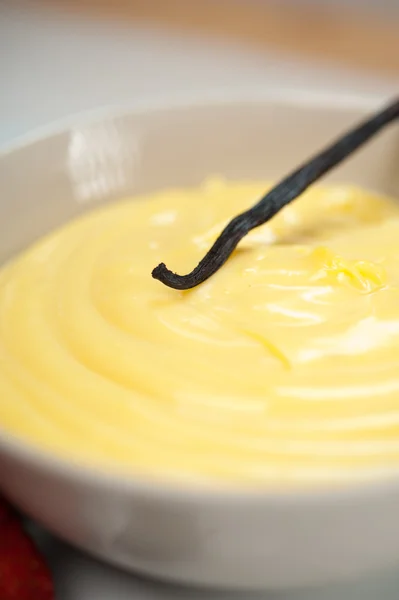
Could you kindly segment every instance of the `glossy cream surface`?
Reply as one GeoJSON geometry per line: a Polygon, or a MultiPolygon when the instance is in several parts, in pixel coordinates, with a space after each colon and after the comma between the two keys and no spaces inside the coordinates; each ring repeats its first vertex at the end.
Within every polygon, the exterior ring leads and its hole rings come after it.
{"type": "Polygon", "coordinates": [[[0,271],[0,429],[65,459],[148,477],[182,481],[263,486],[315,484],[371,477],[399,469],[399,203],[351,186],[314,187],[268,223],[247,236],[224,267],[205,283],[187,292],[176,292],[151,278],[151,271],[160,261],[181,274],[191,271],[232,216],[252,205],[269,185],[264,183],[228,183],[213,179],[197,189],[166,191],[146,198],[128,199],[88,214],[47,236],[0,271]]]}

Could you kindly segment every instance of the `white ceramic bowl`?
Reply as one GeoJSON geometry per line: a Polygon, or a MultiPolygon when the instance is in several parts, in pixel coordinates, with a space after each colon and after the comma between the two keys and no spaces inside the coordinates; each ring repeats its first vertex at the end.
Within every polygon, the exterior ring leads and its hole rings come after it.
{"type": "MultiPolygon", "coordinates": [[[[253,588],[280,588],[338,580],[399,562],[399,479],[319,492],[256,492],[179,489],[90,470],[56,459],[8,437],[0,428],[0,486],[15,503],[62,538],[110,562],[162,578],[199,585],[253,588]]],[[[0,262],[7,259],[45,233],[98,204],[120,197],[172,186],[196,185],[211,174],[223,174],[231,178],[278,178],[377,105],[369,98],[311,96],[302,94],[279,97],[260,92],[234,97],[170,103],[168,108],[149,106],[118,115],[75,120],[73,124],[47,136],[20,143],[0,156],[0,262]]],[[[393,126],[333,174],[331,179],[355,182],[399,196],[399,129],[393,126]]]]}

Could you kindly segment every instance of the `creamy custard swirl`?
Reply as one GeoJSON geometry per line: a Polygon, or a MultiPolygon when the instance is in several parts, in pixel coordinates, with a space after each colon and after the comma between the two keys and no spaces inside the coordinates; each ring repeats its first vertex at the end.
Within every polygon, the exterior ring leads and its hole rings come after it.
{"type": "Polygon", "coordinates": [[[85,216],[46,237],[0,272],[0,426],[4,431],[66,459],[143,476],[185,481],[264,486],[302,485],[381,475],[399,468],[399,207],[392,201],[352,187],[313,188],[266,225],[250,233],[223,268],[204,284],[188,292],[173,291],[151,278],[151,269],[161,261],[181,274],[192,270],[231,217],[249,207],[265,191],[265,183],[227,183],[212,181],[197,189],[164,192],[150,197],[119,202],[85,216]]]}

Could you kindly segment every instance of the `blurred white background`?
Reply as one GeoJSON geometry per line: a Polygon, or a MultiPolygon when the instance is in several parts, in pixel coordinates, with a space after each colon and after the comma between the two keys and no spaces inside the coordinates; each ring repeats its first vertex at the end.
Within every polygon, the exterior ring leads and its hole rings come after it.
{"type": "MultiPolygon", "coordinates": [[[[205,39],[199,35],[177,34],[155,26],[90,20],[40,9],[35,2],[25,3],[24,11],[17,0],[3,0],[0,4],[0,70],[2,83],[0,97],[0,145],[24,133],[70,114],[101,106],[128,104],[139,98],[154,95],[168,96],[181,92],[245,87],[256,85],[309,87],[371,91],[384,96],[393,94],[398,88],[397,81],[384,77],[362,75],[348,69],[327,69],[296,58],[282,58],[277,52],[267,52],[246,47],[237,42],[205,39]]],[[[382,2],[397,7],[399,0],[376,0],[370,4],[380,6],[382,2]]],[[[319,2],[346,2],[350,0],[319,0],[319,2]]],[[[226,6],[237,0],[225,0],[226,6]]],[[[363,0],[351,0],[360,4],[363,0]]]]}

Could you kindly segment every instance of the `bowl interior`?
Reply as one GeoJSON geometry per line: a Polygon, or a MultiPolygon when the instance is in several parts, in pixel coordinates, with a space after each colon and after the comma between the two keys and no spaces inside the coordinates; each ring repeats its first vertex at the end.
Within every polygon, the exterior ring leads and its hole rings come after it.
{"type": "MultiPolygon", "coordinates": [[[[123,197],[154,191],[158,189],[196,185],[211,175],[221,175],[231,179],[278,179],[312,155],[365,115],[364,101],[346,108],[343,102],[321,101],[296,102],[295,98],[278,100],[261,97],[257,99],[183,104],[165,108],[142,110],[79,123],[62,131],[4,153],[0,156],[0,221],[2,228],[0,239],[0,262],[4,261],[45,233],[97,205],[123,197]]],[[[399,129],[393,125],[325,179],[356,183],[399,197],[399,129]]]]}

